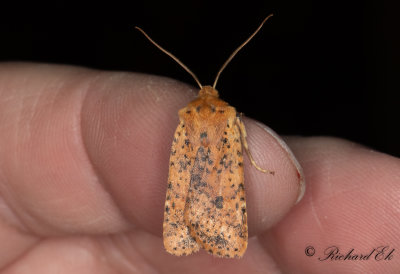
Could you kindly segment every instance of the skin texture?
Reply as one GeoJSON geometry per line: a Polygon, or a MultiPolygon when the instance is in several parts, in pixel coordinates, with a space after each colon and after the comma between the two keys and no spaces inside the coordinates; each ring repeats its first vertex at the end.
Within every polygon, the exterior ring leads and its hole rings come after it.
{"type": "Polygon", "coordinates": [[[260,172],[250,165],[248,157],[244,155],[244,162],[249,235],[249,244],[245,254],[241,260],[215,258],[202,250],[188,257],[175,257],[164,250],[162,240],[162,226],[171,141],[178,122],[177,112],[196,96],[196,90],[170,79],[133,73],[107,72],[64,66],[13,63],[0,65],[0,273],[126,273],[205,273],[269,273],[393,273],[400,268],[397,248],[391,261],[377,261],[372,257],[365,261],[319,261],[326,247],[337,245],[344,254],[354,247],[354,253],[369,253],[372,248],[384,245],[394,248],[399,247],[400,160],[341,139],[322,137],[291,137],[285,139],[303,168],[307,183],[305,197],[295,206],[298,191],[298,174],[289,156],[269,133],[251,119],[244,119],[249,147],[258,165],[276,171],[274,176],[260,172]],[[313,245],[317,254],[309,258],[305,254],[305,247],[313,245]]]}

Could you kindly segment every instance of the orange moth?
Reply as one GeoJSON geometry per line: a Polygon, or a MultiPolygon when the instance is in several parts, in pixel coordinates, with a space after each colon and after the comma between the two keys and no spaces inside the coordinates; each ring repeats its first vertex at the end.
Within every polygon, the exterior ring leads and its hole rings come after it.
{"type": "Polygon", "coordinates": [[[179,111],[180,122],[175,132],[170,155],[168,184],[164,212],[163,235],[165,249],[170,253],[178,256],[192,254],[202,248],[214,255],[227,258],[242,257],[246,250],[248,239],[247,214],[245,198],[243,163],[243,147],[245,149],[253,166],[263,172],[273,173],[257,166],[250,153],[246,139],[246,131],[240,115],[232,106],[218,98],[218,93],[215,88],[220,74],[238,51],[250,41],[273,14],[265,18],[261,24],[249,38],[234,51],[220,69],[212,86],[202,86],[197,77],[180,60],[157,44],[142,29],[135,27],[140,31],[157,47],[172,58],[186,70],[195,80],[199,86],[200,90],[197,98],[179,111]]]}

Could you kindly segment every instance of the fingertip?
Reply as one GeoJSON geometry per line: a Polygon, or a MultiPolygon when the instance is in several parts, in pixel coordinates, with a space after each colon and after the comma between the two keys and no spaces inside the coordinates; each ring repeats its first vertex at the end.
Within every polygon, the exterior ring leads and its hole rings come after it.
{"type": "Polygon", "coordinates": [[[258,122],[247,119],[246,125],[248,136],[249,148],[259,166],[268,170],[273,171],[273,175],[269,173],[263,173],[257,170],[248,162],[245,177],[247,184],[247,200],[249,208],[249,227],[251,232],[256,234],[267,229],[276,223],[285,216],[293,206],[303,197],[305,190],[305,183],[303,171],[299,163],[290,149],[282,139],[272,130],[266,126],[258,122]]]}
{"type": "Polygon", "coordinates": [[[304,197],[306,186],[306,184],[304,172],[302,167],[289,146],[288,145],[283,138],[280,137],[277,133],[267,126],[261,123],[257,122],[256,122],[258,126],[265,130],[265,131],[271,135],[280,146],[286,153],[289,159],[295,168],[297,173],[298,181],[299,188],[297,198],[295,204],[299,203],[302,199],[304,197]]]}

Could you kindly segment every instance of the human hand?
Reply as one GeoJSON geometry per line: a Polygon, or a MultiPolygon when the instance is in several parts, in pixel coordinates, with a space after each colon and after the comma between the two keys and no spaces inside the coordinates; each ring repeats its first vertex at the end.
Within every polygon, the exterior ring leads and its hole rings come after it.
{"type": "Polygon", "coordinates": [[[258,165],[276,171],[274,176],[257,171],[245,157],[245,181],[248,209],[249,247],[242,259],[220,259],[202,252],[185,257],[176,257],[165,253],[162,242],[162,224],[169,155],[173,133],[178,123],[177,111],[195,97],[197,91],[170,79],[140,74],[98,71],[74,67],[34,64],[11,64],[0,64],[0,269],[5,273],[281,273],[393,273],[400,268],[396,250],[391,260],[378,261],[373,258],[363,261],[319,261],[317,257],[324,257],[324,249],[336,244],[344,254],[354,247],[354,254],[367,253],[375,247],[386,245],[396,249],[400,241],[397,233],[399,225],[400,160],[346,141],[332,138],[311,138],[291,137],[286,140],[304,169],[307,186],[306,196],[295,206],[299,191],[299,173],[291,156],[272,135],[250,119],[245,120],[250,149],[258,165]],[[312,245],[317,253],[311,257],[305,256],[305,248],[312,245]]]}

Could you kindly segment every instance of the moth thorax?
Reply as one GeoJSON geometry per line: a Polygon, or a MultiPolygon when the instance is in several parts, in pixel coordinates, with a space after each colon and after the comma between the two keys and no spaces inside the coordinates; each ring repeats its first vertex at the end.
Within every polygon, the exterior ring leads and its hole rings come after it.
{"type": "Polygon", "coordinates": [[[200,89],[198,97],[199,95],[199,97],[208,96],[218,97],[219,96],[218,91],[214,88],[210,86],[204,86],[200,89]]]}

